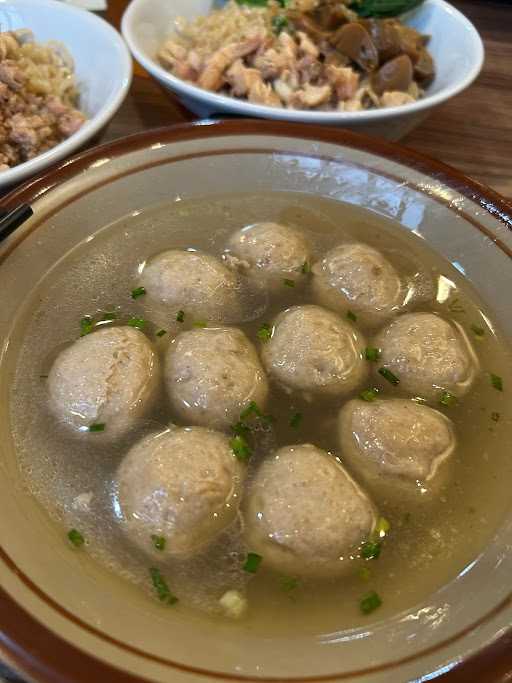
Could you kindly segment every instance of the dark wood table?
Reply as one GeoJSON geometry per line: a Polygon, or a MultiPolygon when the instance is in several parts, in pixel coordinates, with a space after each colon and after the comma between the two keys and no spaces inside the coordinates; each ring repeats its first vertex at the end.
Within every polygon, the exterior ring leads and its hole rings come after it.
{"type": "MultiPolygon", "coordinates": [[[[401,142],[407,146],[448,163],[508,197],[512,197],[512,2],[508,0],[452,0],[453,4],[466,14],[480,32],[485,43],[486,59],[482,74],[471,87],[439,108],[425,122],[401,142]]],[[[129,96],[103,136],[104,141],[115,139],[141,130],[191,120],[193,116],[184,111],[171,95],[167,95],[151,80],[146,72],[137,65],[132,87],[129,96]]],[[[128,0],[109,0],[108,20],[117,27],[128,0]]]]}

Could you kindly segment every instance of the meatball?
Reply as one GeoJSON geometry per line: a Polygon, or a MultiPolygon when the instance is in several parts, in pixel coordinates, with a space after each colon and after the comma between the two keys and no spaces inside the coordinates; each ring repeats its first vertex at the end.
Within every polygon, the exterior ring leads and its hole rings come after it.
{"type": "Polygon", "coordinates": [[[176,319],[177,313],[181,310],[185,311],[188,320],[223,322],[240,320],[242,315],[238,279],[234,273],[213,256],[202,252],[192,251],[169,250],[159,254],[147,262],[142,271],[139,284],[145,288],[146,296],[140,301],[148,309],[148,313],[153,321],[164,327],[176,319]]]}
{"type": "Polygon", "coordinates": [[[237,517],[241,489],[245,467],[235,458],[226,435],[200,427],[174,429],[144,439],[131,448],[118,469],[116,505],[123,530],[131,542],[149,554],[155,553],[151,536],[164,537],[165,545],[163,551],[156,551],[160,558],[167,556],[186,557],[194,554],[211,541],[237,517]]]}
{"type": "Polygon", "coordinates": [[[399,275],[389,261],[377,250],[365,244],[355,243],[348,243],[336,247],[327,253],[324,258],[312,267],[313,276],[312,285],[316,300],[321,304],[343,315],[350,311],[357,315],[358,322],[364,326],[377,326],[399,311],[404,302],[405,294],[403,284],[399,275]]]}
{"type": "Polygon", "coordinates": [[[377,518],[375,508],[367,496],[349,475],[335,457],[311,444],[282,447],[261,465],[252,482],[243,508],[246,540],[249,550],[259,553],[263,558],[264,565],[277,571],[294,576],[319,577],[336,576],[349,569],[360,545],[373,533],[377,518]]]}
{"type": "Polygon", "coordinates": [[[478,367],[478,361],[469,341],[462,329],[432,313],[412,313],[400,316],[380,332],[375,339],[375,345],[381,349],[381,361],[379,365],[391,371],[400,381],[399,387],[405,392],[431,400],[438,398],[444,390],[461,397],[469,390],[475,378],[478,367]]]}
{"type": "Polygon", "coordinates": [[[309,263],[311,256],[308,244],[300,232],[288,226],[270,222],[252,225],[235,232],[231,237],[228,244],[229,254],[237,259],[236,263],[250,275],[264,283],[268,289],[282,289],[284,279],[292,279],[298,284],[304,280],[304,271],[309,263]]]}
{"type": "Polygon", "coordinates": [[[372,490],[381,495],[389,495],[403,499],[405,495],[414,500],[430,500],[437,494],[447,478],[450,460],[456,446],[456,438],[452,422],[438,411],[410,400],[402,399],[384,399],[371,402],[356,400],[349,401],[340,411],[338,422],[339,439],[344,460],[364,483],[372,490]]]}
{"type": "Polygon", "coordinates": [[[228,427],[239,420],[240,413],[252,400],[261,407],[265,405],[268,393],[268,382],[254,347],[241,330],[234,328],[209,328],[192,330],[181,333],[169,347],[166,358],[165,371],[165,379],[172,407],[180,418],[189,424],[195,424],[222,429],[228,427]]]}
{"type": "Polygon", "coordinates": [[[159,362],[151,344],[142,332],[130,327],[110,327],[92,333],[79,339],[60,353],[53,364],[48,379],[50,406],[56,417],[80,431],[86,431],[93,424],[105,424],[105,435],[117,437],[125,433],[152,407],[157,394],[160,377],[159,362]]]}
{"type": "Polygon", "coordinates": [[[269,373],[286,388],[305,392],[306,398],[309,393],[333,396],[345,394],[357,387],[367,376],[367,364],[362,357],[365,344],[364,337],[349,324],[331,312],[314,305],[292,307],[283,312],[276,318],[271,339],[263,345],[262,354],[263,363],[269,373]]]}

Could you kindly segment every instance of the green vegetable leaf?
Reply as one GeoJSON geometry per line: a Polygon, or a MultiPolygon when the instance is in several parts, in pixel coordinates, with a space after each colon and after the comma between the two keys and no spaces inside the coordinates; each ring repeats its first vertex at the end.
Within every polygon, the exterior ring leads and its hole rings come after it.
{"type": "Polygon", "coordinates": [[[161,329],[157,331],[156,334],[157,337],[161,337],[168,333],[167,332],[165,329],[161,329]]]}
{"type": "Polygon", "coordinates": [[[92,433],[103,432],[105,429],[105,423],[95,423],[90,425],[89,424],[88,431],[92,433]]]}
{"type": "Polygon", "coordinates": [[[381,353],[379,349],[375,347],[366,347],[364,352],[365,358],[366,360],[374,362],[378,361],[380,359],[381,353]]]}
{"type": "Polygon", "coordinates": [[[132,299],[136,299],[146,294],[146,289],[142,286],[140,286],[131,291],[131,295],[132,299]]]}
{"type": "Polygon", "coordinates": [[[393,385],[397,386],[400,382],[399,378],[387,368],[383,367],[381,367],[378,371],[380,375],[393,385]]]}
{"type": "Polygon", "coordinates": [[[127,325],[135,328],[141,330],[145,327],[146,323],[146,321],[142,318],[133,317],[128,320],[127,325]]]}
{"type": "Polygon", "coordinates": [[[151,538],[153,545],[156,550],[163,551],[165,548],[166,544],[166,540],[164,537],[152,534],[151,538]]]}
{"type": "Polygon", "coordinates": [[[80,321],[80,336],[84,336],[92,332],[94,326],[94,322],[91,316],[84,316],[80,321]]]}
{"type": "Polygon", "coordinates": [[[441,395],[440,399],[440,404],[448,407],[452,407],[456,405],[458,400],[456,396],[447,391],[444,391],[441,395]]]}
{"type": "Polygon", "coordinates": [[[409,11],[422,4],[423,0],[358,0],[350,6],[360,17],[394,17],[409,11]]]}
{"type": "Polygon", "coordinates": [[[378,397],[379,392],[377,388],[371,388],[364,390],[360,393],[359,398],[367,402],[371,402],[375,401],[378,397]]]}
{"type": "Polygon", "coordinates": [[[366,541],[363,545],[361,549],[361,554],[364,559],[368,560],[372,559],[376,559],[380,556],[381,550],[381,545],[380,541],[366,541]]]}
{"type": "Polygon", "coordinates": [[[264,323],[260,328],[257,333],[258,338],[264,343],[270,340],[272,336],[272,330],[271,326],[267,323],[264,323]]]}
{"type": "Polygon", "coordinates": [[[490,377],[492,386],[497,390],[501,392],[503,392],[504,388],[503,381],[502,377],[492,373],[490,373],[490,377]]]}
{"type": "Polygon", "coordinates": [[[176,316],[176,321],[180,323],[183,323],[185,318],[185,314],[183,310],[179,310],[176,316]]]}
{"type": "MultiPolygon", "coordinates": [[[[289,24],[287,17],[282,15],[276,15],[272,20],[272,26],[274,33],[278,34],[286,28],[289,24]]],[[[304,273],[306,271],[301,271],[304,273]]]]}
{"type": "Polygon", "coordinates": [[[230,439],[230,446],[234,454],[238,459],[242,461],[246,461],[250,458],[252,454],[252,450],[244,436],[239,434],[230,439]]]}

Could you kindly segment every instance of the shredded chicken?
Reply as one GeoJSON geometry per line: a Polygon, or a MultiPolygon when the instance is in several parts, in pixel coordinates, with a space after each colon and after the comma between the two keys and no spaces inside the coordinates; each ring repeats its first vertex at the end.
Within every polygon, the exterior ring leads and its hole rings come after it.
{"type": "MultiPolygon", "coordinates": [[[[413,29],[393,19],[360,19],[350,6],[355,0],[269,0],[266,6],[249,6],[230,0],[223,8],[190,22],[178,20],[176,33],[167,40],[158,54],[161,63],[178,77],[206,89],[266,106],[327,111],[332,110],[351,112],[372,108],[405,105],[423,96],[422,86],[433,77],[433,63],[425,47],[426,38],[413,29]]],[[[0,83],[9,81],[16,87],[17,73],[8,71],[3,75],[0,68],[0,83]]]]}
{"type": "MultiPolygon", "coordinates": [[[[18,31],[0,33],[0,171],[24,162],[53,147],[76,132],[86,120],[84,115],[75,108],[78,93],[74,85],[72,61],[62,46],[39,45],[34,40],[32,33],[25,28],[18,31]]],[[[185,53],[184,60],[189,56],[185,53]]]]}

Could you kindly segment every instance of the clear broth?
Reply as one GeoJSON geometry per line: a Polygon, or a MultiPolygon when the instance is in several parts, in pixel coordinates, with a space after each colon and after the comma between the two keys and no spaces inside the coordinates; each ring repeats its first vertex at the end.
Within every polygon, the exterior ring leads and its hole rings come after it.
{"type": "MultiPolygon", "coordinates": [[[[68,528],[79,528],[87,540],[86,551],[119,576],[135,583],[153,597],[147,567],[156,564],[128,544],[116,520],[113,487],[114,471],[131,444],[146,434],[163,430],[173,419],[163,399],[157,410],[122,441],[111,446],[93,434],[77,435],[57,424],[47,409],[46,376],[57,353],[79,336],[79,320],[86,314],[116,310],[124,320],[137,315],[148,317],[141,302],[130,297],[141,264],[156,253],[169,248],[196,248],[221,256],[229,235],[244,225],[267,220],[287,223],[303,231],[313,245],[315,258],[342,241],[354,239],[380,248],[402,273],[426,272],[434,284],[434,302],[418,304],[417,310],[432,310],[463,325],[472,341],[483,369],[472,391],[456,407],[442,408],[454,422],[459,439],[452,479],[437,502],[429,507],[407,507],[373,496],[381,512],[392,524],[381,557],[368,563],[370,577],[364,581],[359,574],[334,581],[302,582],[292,591],[283,590],[281,577],[262,568],[253,578],[240,569],[246,552],[237,523],[199,557],[160,566],[179,602],[173,609],[201,611],[207,619],[222,614],[217,600],[232,587],[247,593],[250,609],[239,626],[266,636],[290,633],[323,634],[367,624],[413,607],[467,568],[491,537],[509,506],[512,463],[509,454],[512,426],[504,395],[492,388],[488,372],[502,375],[505,387],[512,385],[512,366],[509,348],[492,325],[492,317],[459,272],[415,236],[389,220],[351,205],[301,194],[279,193],[261,195],[256,193],[189,200],[149,208],[138,215],[126,217],[105,228],[64,256],[41,282],[15,323],[16,336],[23,337],[10,397],[12,428],[23,476],[30,491],[63,528],[63,543],[68,528]],[[376,590],[384,600],[380,609],[367,617],[359,610],[360,597],[370,590],[376,590]],[[478,340],[471,331],[471,324],[485,328],[485,336],[478,340]]],[[[273,387],[267,409],[276,419],[273,431],[262,433],[259,452],[249,465],[251,473],[265,453],[280,445],[311,442],[340,456],[334,424],[342,400],[305,403],[273,387]],[[297,410],[305,415],[299,428],[291,428],[288,422],[297,410]]],[[[272,299],[262,316],[239,326],[257,343],[256,330],[290,304],[312,301],[308,290],[284,288],[280,296],[272,299]]],[[[165,337],[157,338],[151,324],[145,332],[162,353],[173,333],[184,328],[175,323],[165,337]]],[[[385,382],[380,386],[384,395],[396,395],[396,390],[385,382]]]]}

